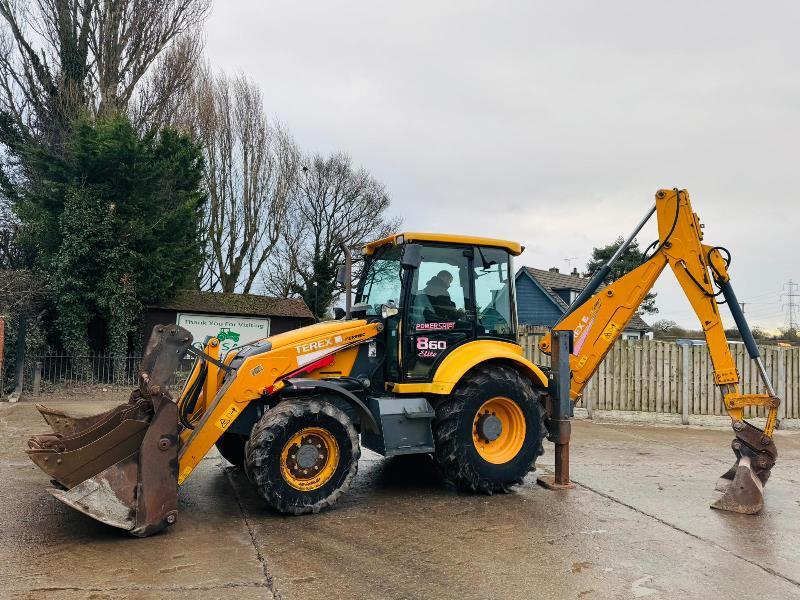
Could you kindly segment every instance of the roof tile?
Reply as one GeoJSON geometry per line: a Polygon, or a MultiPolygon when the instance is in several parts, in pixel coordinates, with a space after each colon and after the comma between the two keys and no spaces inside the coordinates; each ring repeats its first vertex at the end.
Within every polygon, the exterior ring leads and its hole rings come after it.
{"type": "MultiPolygon", "coordinates": [[[[561,309],[565,312],[568,307],[567,303],[555,292],[555,290],[564,289],[579,291],[583,290],[589,283],[590,279],[567,273],[562,273],[530,267],[521,267],[543,287],[561,309]]],[[[642,331],[650,331],[651,327],[642,319],[640,315],[635,314],[630,321],[627,328],[642,331]]],[[[600,289],[606,286],[602,285],[600,289]]]]}
{"type": "Polygon", "coordinates": [[[150,308],[157,308],[180,311],[248,316],[291,317],[305,319],[313,319],[313,315],[302,299],[296,298],[282,298],[250,294],[208,292],[192,290],[179,290],[175,297],[172,301],[150,308]]]}

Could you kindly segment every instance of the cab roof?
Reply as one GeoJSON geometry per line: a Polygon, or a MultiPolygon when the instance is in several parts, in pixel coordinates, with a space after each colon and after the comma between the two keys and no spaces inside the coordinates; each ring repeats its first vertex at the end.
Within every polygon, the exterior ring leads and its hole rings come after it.
{"type": "Polygon", "coordinates": [[[457,245],[466,245],[501,248],[507,250],[511,255],[518,256],[525,248],[518,243],[510,241],[482,237],[432,233],[410,232],[400,232],[364,245],[364,254],[369,255],[373,254],[377,248],[386,245],[397,245],[410,242],[432,242],[457,245]]]}

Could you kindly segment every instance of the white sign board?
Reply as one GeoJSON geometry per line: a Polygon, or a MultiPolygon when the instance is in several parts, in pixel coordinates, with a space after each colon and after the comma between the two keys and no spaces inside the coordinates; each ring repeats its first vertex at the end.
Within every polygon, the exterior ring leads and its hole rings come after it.
{"type": "Polygon", "coordinates": [[[177,313],[177,325],[185,328],[192,334],[195,347],[203,348],[203,342],[207,336],[216,337],[220,340],[222,353],[226,352],[241,345],[270,336],[270,318],[225,316],[189,313],[177,313]]]}

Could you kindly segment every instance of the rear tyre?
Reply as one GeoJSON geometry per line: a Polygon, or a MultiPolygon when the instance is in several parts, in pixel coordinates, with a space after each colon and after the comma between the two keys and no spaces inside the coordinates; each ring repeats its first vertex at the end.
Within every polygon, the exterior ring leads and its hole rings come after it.
{"type": "Polygon", "coordinates": [[[245,446],[245,472],[267,504],[280,512],[295,515],[317,512],[333,505],[349,488],[357,472],[360,449],[358,435],[351,421],[343,411],[325,401],[309,398],[285,400],[266,412],[254,427],[245,446]]]}
{"type": "Polygon", "coordinates": [[[224,432],[215,444],[223,458],[236,467],[243,468],[245,457],[245,445],[247,441],[247,437],[236,433],[224,432]]]}
{"type": "Polygon", "coordinates": [[[515,484],[521,484],[526,474],[535,469],[535,459],[543,453],[542,443],[545,432],[540,396],[545,392],[533,388],[530,382],[512,368],[503,366],[492,366],[477,369],[464,378],[449,397],[437,406],[434,428],[435,446],[435,458],[446,481],[462,490],[485,493],[506,492],[515,484]]]}

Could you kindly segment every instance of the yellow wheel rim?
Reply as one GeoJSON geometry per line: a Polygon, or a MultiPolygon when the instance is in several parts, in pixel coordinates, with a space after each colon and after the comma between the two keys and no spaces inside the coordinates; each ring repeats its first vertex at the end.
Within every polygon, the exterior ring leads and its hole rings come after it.
{"type": "Polygon", "coordinates": [[[340,456],[339,446],[335,438],[328,430],[317,427],[309,427],[296,432],[287,442],[281,452],[280,463],[282,477],[291,487],[304,492],[317,490],[326,484],[331,478],[338,467],[340,456]]]}
{"type": "Polygon", "coordinates": [[[479,455],[488,462],[494,464],[504,464],[515,458],[523,446],[526,434],[526,424],[524,414],[519,405],[510,398],[499,396],[490,399],[483,404],[476,413],[473,423],[473,443],[479,455]]]}

